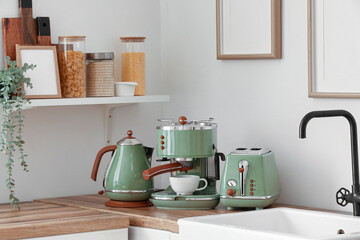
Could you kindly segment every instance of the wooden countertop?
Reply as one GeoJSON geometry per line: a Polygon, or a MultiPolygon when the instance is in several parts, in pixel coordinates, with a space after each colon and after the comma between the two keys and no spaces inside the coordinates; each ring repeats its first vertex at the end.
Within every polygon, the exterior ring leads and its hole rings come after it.
{"type": "MultiPolygon", "coordinates": [[[[13,210],[9,204],[0,204],[0,240],[22,239],[84,232],[126,228],[130,225],[148,228],[164,230],[176,233],[179,231],[177,220],[181,218],[188,217],[200,216],[236,212],[234,211],[227,211],[224,206],[219,205],[216,209],[208,210],[172,210],[158,209],[154,207],[132,208],[113,208],[105,206],[105,202],[109,200],[105,196],[93,195],[84,195],[82,196],[74,196],[37,200],[34,202],[21,203],[21,211],[13,210]]],[[[324,211],[328,210],[280,204],[274,204],[270,207],[286,207],[324,211]]],[[[338,213],[340,211],[329,211],[338,213]]]]}
{"type": "Polygon", "coordinates": [[[35,200],[35,201],[50,204],[55,204],[65,206],[76,207],[89,210],[94,210],[107,213],[117,214],[129,217],[131,226],[136,226],[170,231],[175,233],[179,232],[177,221],[178,219],[188,217],[208,215],[230,212],[223,209],[201,210],[171,210],[159,209],[153,206],[149,207],[133,208],[114,208],[105,206],[105,202],[109,200],[106,196],[94,195],[84,195],[82,196],[75,196],[55,198],[35,200]]]}
{"type": "Polygon", "coordinates": [[[127,228],[129,225],[129,218],[123,215],[108,213],[95,210],[79,208],[36,202],[30,202],[26,203],[21,203],[21,210],[15,210],[8,204],[0,204],[0,239],[3,240],[20,239],[40,237],[67,234],[114,229],[127,228]]]}
{"type": "MultiPolygon", "coordinates": [[[[181,218],[228,213],[232,213],[236,211],[227,211],[226,208],[220,205],[216,209],[208,210],[174,210],[158,209],[153,206],[152,207],[134,208],[114,208],[105,206],[105,202],[109,200],[106,196],[92,195],[84,195],[82,196],[75,196],[56,198],[36,200],[38,202],[61,205],[61,206],[76,207],[83,209],[100,211],[100,212],[116,214],[129,217],[131,226],[136,226],[171,231],[169,232],[178,233],[179,231],[177,220],[181,218]]],[[[288,207],[304,209],[326,211],[323,209],[318,209],[303,207],[280,204],[274,204],[270,207],[288,207]]],[[[337,210],[332,212],[338,212],[337,210]]]]}

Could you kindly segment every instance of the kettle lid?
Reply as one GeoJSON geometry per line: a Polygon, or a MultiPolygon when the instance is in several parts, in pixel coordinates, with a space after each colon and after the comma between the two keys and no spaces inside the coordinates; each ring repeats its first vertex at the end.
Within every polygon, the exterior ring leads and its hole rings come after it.
{"type": "Polygon", "coordinates": [[[130,130],[128,130],[127,133],[128,136],[123,138],[117,142],[117,145],[125,145],[130,146],[135,145],[142,144],[141,142],[134,137],[132,137],[133,132],[130,130]]]}

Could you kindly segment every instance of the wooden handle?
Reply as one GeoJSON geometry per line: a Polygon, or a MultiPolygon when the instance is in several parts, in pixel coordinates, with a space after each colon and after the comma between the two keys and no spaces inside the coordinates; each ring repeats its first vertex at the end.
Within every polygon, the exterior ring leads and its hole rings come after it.
{"type": "Polygon", "coordinates": [[[36,18],[37,24],[37,40],[39,45],[47,45],[47,46],[51,45],[51,41],[50,22],[50,18],[48,17],[38,17],[36,18]]]}
{"type": "Polygon", "coordinates": [[[21,20],[21,24],[23,36],[23,43],[26,44],[37,44],[37,39],[35,35],[32,33],[36,32],[33,18],[32,9],[32,0],[19,0],[19,15],[21,20]]]}
{"type": "Polygon", "coordinates": [[[37,41],[38,41],[38,45],[48,46],[52,45],[51,42],[51,37],[49,36],[38,36],[37,41]]]}
{"type": "Polygon", "coordinates": [[[98,153],[95,160],[92,171],[91,176],[91,180],[92,178],[95,182],[97,178],[98,169],[103,155],[108,152],[110,151],[114,152],[116,150],[117,146],[118,145],[110,145],[101,149],[98,153]]]}
{"type": "Polygon", "coordinates": [[[153,177],[157,175],[169,172],[178,171],[183,171],[187,172],[189,170],[193,168],[194,167],[184,167],[179,163],[170,163],[172,164],[167,164],[154,167],[143,171],[143,178],[146,180],[148,180],[153,177]]]}

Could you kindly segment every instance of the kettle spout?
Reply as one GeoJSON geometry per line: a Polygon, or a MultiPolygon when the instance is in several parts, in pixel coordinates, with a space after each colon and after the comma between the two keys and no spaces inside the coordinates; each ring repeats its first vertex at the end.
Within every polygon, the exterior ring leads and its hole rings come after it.
{"type": "Polygon", "coordinates": [[[151,162],[152,156],[154,149],[154,148],[144,146],[144,150],[145,150],[146,157],[151,167],[151,162]]]}

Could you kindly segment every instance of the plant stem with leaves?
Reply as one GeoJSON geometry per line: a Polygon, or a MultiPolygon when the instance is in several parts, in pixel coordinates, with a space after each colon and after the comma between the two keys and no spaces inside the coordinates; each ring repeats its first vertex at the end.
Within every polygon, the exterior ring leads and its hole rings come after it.
{"type": "Polygon", "coordinates": [[[14,161],[16,149],[20,152],[20,156],[18,159],[24,171],[28,171],[28,166],[25,160],[26,154],[25,155],[23,146],[24,142],[22,137],[24,116],[22,113],[23,104],[31,102],[25,97],[26,92],[24,86],[32,88],[32,84],[30,82],[30,78],[25,77],[24,73],[29,70],[33,70],[36,66],[25,63],[22,67],[17,66],[15,61],[10,61],[10,57],[5,57],[5,64],[4,68],[0,69],[0,104],[2,108],[2,118],[0,140],[0,150],[6,154],[7,158],[6,166],[8,175],[6,179],[6,186],[9,192],[9,199],[14,208],[19,208],[19,199],[15,197],[14,193],[15,181],[13,175],[14,161]]]}

